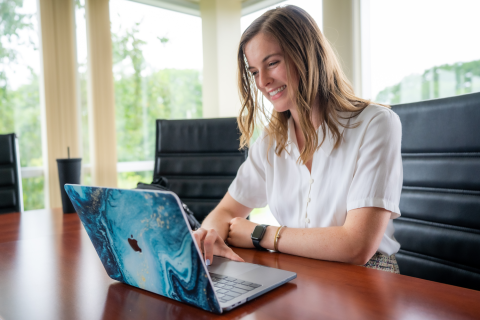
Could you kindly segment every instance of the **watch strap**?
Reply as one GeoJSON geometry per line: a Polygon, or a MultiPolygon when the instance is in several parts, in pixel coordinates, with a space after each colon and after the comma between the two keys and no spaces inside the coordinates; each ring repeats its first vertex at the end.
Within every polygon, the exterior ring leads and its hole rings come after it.
{"type": "Polygon", "coordinates": [[[260,238],[253,238],[253,236],[252,235],[252,240],[253,244],[257,250],[261,250],[266,251],[267,249],[261,246],[260,243],[264,236],[266,232],[266,227],[267,229],[268,225],[262,224],[263,225],[259,225],[259,226],[264,228],[264,232],[262,234],[260,238]]]}

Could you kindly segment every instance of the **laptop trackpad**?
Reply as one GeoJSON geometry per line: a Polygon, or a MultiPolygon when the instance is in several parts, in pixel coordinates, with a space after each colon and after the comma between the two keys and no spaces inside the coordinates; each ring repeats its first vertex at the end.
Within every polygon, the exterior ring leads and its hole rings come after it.
{"type": "Polygon", "coordinates": [[[212,265],[207,267],[209,272],[211,272],[223,275],[235,277],[255,269],[259,267],[258,265],[248,263],[240,262],[233,261],[225,258],[214,256],[212,265]]]}

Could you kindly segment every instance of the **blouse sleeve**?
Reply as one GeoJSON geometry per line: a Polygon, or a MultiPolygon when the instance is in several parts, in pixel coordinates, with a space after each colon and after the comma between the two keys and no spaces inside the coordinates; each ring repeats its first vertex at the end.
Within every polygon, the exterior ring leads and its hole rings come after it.
{"type": "Polygon", "coordinates": [[[378,207],[383,208],[391,212],[391,219],[395,219],[401,215],[399,207],[400,198],[403,180],[403,171],[401,153],[401,137],[402,131],[400,119],[395,113],[389,110],[386,110],[375,115],[368,125],[364,134],[364,137],[359,149],[356,167],[347,198],[347,211],[364,207],[378,207]]]}
{"type": "Polygon", "coordinates": [[[239,203],[250,208],[261,208],[267,206],[266,180],[265,173],[264,160],[266,156],[266,150],[264,147],[264,133],[250,146],[247,159],[240,167],[235,178],[231,184],[228,190],[231,196],[239,203]]]}

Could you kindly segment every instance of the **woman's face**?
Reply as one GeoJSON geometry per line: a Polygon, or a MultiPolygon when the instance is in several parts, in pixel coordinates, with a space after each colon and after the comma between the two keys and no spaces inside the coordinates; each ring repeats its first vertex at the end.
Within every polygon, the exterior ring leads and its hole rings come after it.
{"type": "MultiPolygon", "coordinates": [[[[249,70],[255,78],[256,86],[273,105],[276,112],[283,112],[294,108],[293,97],[293,93],[296,88],[291,88],[299,85],[297,80],[292,79],[290,86],[288,85],[287,70],[284,54],[278,42],[273,37],[260,33],[246,44],[245,49],[245,53],[248,63],[249,70]]],[[[290,75],[294,78],[295,73],[290,63],[291,69],[290,75]]]]}

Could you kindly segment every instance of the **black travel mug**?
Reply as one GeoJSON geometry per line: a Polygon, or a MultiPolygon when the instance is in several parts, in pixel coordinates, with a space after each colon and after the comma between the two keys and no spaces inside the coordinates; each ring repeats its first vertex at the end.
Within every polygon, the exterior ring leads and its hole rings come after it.
{"type": "Polygon", "coordinates": [[[67,184],[80,184],[81,172],[81,158],[71,158],[67,159],[57,159],[58,172],[59,178],[61,195],[62,201],[63,213],[74,213],[76,212],[74,207],[65,190],[64,185],[67,184]]]}

